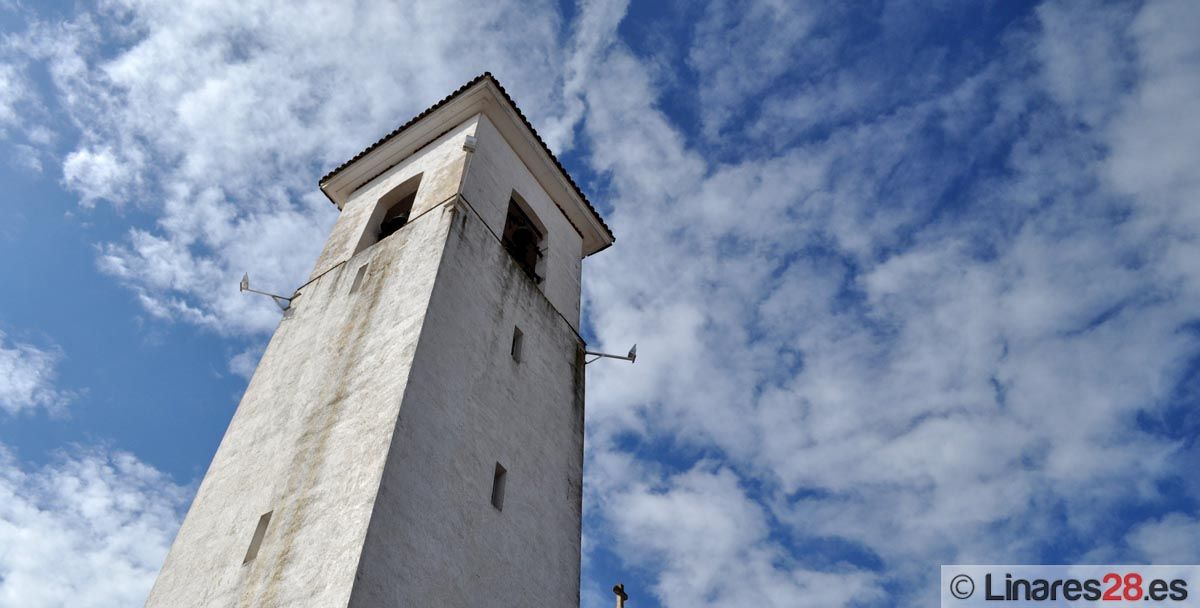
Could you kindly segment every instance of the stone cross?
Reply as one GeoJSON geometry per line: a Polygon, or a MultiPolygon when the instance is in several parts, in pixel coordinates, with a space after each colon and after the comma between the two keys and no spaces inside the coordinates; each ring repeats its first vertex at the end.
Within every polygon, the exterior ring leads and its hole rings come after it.
{"type": "Polygon", "coordinates": [[[616,608],[625,608],[625,601],[628,600],[628,596],[624,590],[623,584],[619,583],[613,587],[613,591],[616,596],[616,608]]]}

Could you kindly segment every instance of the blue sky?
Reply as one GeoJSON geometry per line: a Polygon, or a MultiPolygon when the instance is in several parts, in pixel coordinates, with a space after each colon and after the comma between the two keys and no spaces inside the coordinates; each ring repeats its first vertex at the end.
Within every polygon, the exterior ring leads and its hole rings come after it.
{"type": "Polygon", "coordinates": [[[942,563],[1196,563],[1200,556],[1196,443],[1200,394],[1200,245],[1200,8],[1193,2],[745,2],[415,3],[367,0],[336,8],[322,2],[214,1],[183,5],[145,0],[37,4],[0,0],[0,213],[0,555],[0,606],[140,605],[278,315],[270,302],[239,295],[235,284],[245,270],[263,287],[288,292],[305,277],[336,215],[315,184],[325,172],[481,71],[494,72],[614,227],[618,245],[585,262],[585,327],[594,344],[618,350],[638,341],[639,362],[589,367],[583,606],[608,606],[612,581],[624,580],[636,606],[879,606],[931,604],[942,563]]]}

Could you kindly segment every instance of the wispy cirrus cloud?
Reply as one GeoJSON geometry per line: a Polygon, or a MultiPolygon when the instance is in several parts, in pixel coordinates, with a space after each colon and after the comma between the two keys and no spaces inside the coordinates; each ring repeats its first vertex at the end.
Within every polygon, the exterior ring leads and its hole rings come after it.
{"type": "Polygon", "coordinates": [[[52,414],[60,414],[65,411],[65,407],[75,396],[74,392],[60,389],[56,385],[58,365],[64,354],[56,347],[42,348],[29,343],[16,341],[0,330],[0,408],[12,415],[43,409],[52,414]]]}

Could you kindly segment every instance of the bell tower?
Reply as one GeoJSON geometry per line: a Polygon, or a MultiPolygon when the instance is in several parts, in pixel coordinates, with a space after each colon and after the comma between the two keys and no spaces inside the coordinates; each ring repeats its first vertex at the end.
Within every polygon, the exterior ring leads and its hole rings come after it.
{"type": "Polygon", "coordinates": [[[484,73],[322,178],[320,187],[341,213],[308,281],[299,288],[261,359],[159,574],[147,607],[467,607],[528,605],[530,589],[537,590],[539,606],[577,606],[579,597],[584,405],[583,339],[579,336],[581,259],[613,244],[613,234],[493,76],[484,73]]]}

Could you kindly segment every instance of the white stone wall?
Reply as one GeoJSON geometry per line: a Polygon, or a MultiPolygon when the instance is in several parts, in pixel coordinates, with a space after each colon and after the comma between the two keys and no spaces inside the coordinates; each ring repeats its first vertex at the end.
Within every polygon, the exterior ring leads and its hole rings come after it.
{"type": "Polygon", "coordinates": [[[518,192],[547,229],[546,237],[548,248],[545,259],[545,277],[540,287],[559,312],[578,330],[580,315],[582,238],[486,116],[481,116],[475,131],[478,143],[477,153],[470,161],[463,185],[463,195],[497,234],[502,234],[509,201],[514,190],[518,192]]]}
{"type": "Polygon", "coordinates": [[[532,281],[511,260],[498,241],[473,214],[464,213],[454,222],[415,359],[352,600],[352,607],[435,606],[442,608],[533,605],[562,607],[578,605],[584,405],[581,341],[532,281]],[[489,501],[496,462],[508,469],[503,511],[495,509],[489,501]],[[511,345],[514,325],[525,334],[521,362],[512,360],[511,345]]]}
{"type": "Polygon", "coordinates": [[[281,322],[254,375],[176,539],[146,605],[169,608],[184,606],[346,606],[392,433],[444,244],[448,221],[437,210],[309,284],[294,301],[292,317],[281,322]],[[268,511],[274,512],[257,558],[246,566],[241,563],[260,515],[268,511]],[[370,260],[366,278],[355,294],[348,293],[359,265],[370,260]]]}
{"type": "Polygon", "coordinates": [[[467,121],[361,188],[347,202],[311,277],[274,335],[216,453],[147,602],[147,607],[512,606],[530,603],[563,607],[578,604],[583,424],[583,382],[578,334],[580,238],[485,118],[467,121]],[[516,188],[550,231],[546,281],[540,288],[524,275],[481,220],[455,201],[465,181],[473,204],[499,233],[510,193],[516,188]],[[379,196],[418,173],[423,174],[411,221],[396,234],[355,255],[354,251],[379,196]],[[495,462],[509,469],[503,512],[493,509],[489,500],[495,462]],[[256,560],[241,564],[261,514],[274,512],[256,560]],[[523,360],[518,364],[509,356],[514,324],[524,331],[523,360]],[[480,137],[465,180],[463,141],[473,132],[480,137]],[[350,294],[352,281],[365,264],[365,280],[350,294]]]}
{"type": "Polygon", "coordinates": [[[467,156],[463,148],[466,137],[475,131],[478,118],[472,118],[442,136],[361,187],[347,200],[323,251],[317,260],[310,278],[317,276],[352,256],[379,198],[414,175],[422,174],[420,186],[411,214],[414,218],[458,193],[462,179],[463,166],[467,156]]]}

